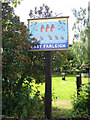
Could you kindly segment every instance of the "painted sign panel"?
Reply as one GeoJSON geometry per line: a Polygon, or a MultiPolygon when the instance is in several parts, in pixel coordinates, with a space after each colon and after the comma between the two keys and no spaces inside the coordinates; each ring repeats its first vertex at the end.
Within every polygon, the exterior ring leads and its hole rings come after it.
{"type": "Polygon", "coordinates": [[[40,51],[44,51],[55,50],[68,49],[68,44],[69,46],[68,39],[68,17],[61,17],[57,18],[49,18],[33,19],[29,19],[28,21],[29,31],[29,35],[31,32],[32,36],[30,36],[31,38],[34,37],[36,38],[39,43],[40,44],[32,45],[29,47],[29,50],[34,51],[34,50],[38,51],[42,50],[40,51]]]}

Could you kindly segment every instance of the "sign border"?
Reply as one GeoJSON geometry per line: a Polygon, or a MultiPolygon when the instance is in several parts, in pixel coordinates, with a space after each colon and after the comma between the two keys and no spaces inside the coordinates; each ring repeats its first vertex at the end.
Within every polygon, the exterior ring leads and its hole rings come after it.
{"type": "MultiPolygon", "coordinates": [[[[68,44],[68,48],[62,49],[29,49],[28,47],[28,51],[58,51],[65,50],[69,50],[69,34],[68,21],[69,16],[64,16],[60,17],[52,17],[40,18],[27,19],[28,21],[28,30],[29,28],[29,21],[32,20],[37,20],[50,19],[54,19],[67,18],[67,36],[68,44]]],[[[29,35],[29,32],[28,33],[29,35]]]]}

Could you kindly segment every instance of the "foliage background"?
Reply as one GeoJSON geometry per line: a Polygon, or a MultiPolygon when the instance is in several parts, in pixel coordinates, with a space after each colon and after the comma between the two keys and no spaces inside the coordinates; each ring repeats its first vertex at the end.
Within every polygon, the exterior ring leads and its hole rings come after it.
{"type": "MultiPolygon", "coordinates": [[[[28,52],[28,47],[30,46],[31,42],[30,38],[29,40],[28,30],[24,23],[20,22],[19,17],[16,16],[14,12],[14,9],[6,3],[2,3],[2,45],[3,49],[2,58],[2,102],[3,100],[2,107],[2,112],[8,116],[12,116],[12,115],[16,116],[21,117],[24,115],[27,115],[28,107],[30,100],[29,95],[33,90],[32,85],[31,87],[28,83],[27,85],[23,87],[23,84],[25,81],[26,78],[30,84],[32,81],[34,77],[35,83],[39,83],[44,81],[44,63],[43,56],[45,55],[40,54],[40,52],[36,53],[32,52],[28,52]],[[25,104],[25,100],[26,98],[26,102],[25,104]],[[27,111],[23,111],[23,109],[27,111]],[[22,113],[24,112],[26,113],[22,113]]],[[[32,104],[30,103],[31,107],[29,106],[30,108],[34,109],[32,104]]],[[[38,96],[37,98],[35,97],[35,100],[38,101],[38,96]]],[[[37,41],[35,39],[34,45],[37,41]]],[[[34,95],[37,96],[36,94],[34,95]]],[[[37,91],[36,92],[37,94],[37,91]]]]}
{"type": "MultiPolygon", "coordinates": [[[[32,39],[29,38],[28,31],[27,27],[26,27],[22,21],[21,23],[19,17],[15,15],[13,7],[9,6],[9,4],[7,3],[2,3],[2,46],[3,50],[2,55],[2,102],[3,100],[2,107],[2,113],[8,116],[14,116],[19,118],[26,117],[32,117],[36,112],[36,116],[40,117],[41,113],[43,115],[43,109],[44,96],[40,96],[40,92],[36,84],[42,83],[45,82],[45,57],[44,52],[28,52],[28,48],[31,44],[32,39]],[[35,85],[36,86],[31,85],[34,79],[35,85]],[[33,88],[35,87],[36,89],[33,88]]],[[[74,8],[73,12],[76,18],[76,22],[74,25],[73,30],[75,30],[73,45],[71,46],[69,51],[61,51],[53,52],[52,55],[52,71],[54,75],[55,73],[56,72],[64,72],[67,74],[77,74],[76,70],[77,72],[78,70],[80,74],[82,64],[88,64],[88,53],[87,45],[88,41],[87,36],[89,32],[89,30],[87,27],[87,23],[85,9],[80,8],[80,10],[78,13],[74,8]]],[[[31,9],[29,14],[31,18],[34,17],[50,17],[52,16],[52,12],[48,6],[43,4],[38,10],[37,6],[33,12],[31,9]]],[[[37,42],[37,40],[33,39],[35,45],[37,42]]],[[[13,4],[16,6],[17,4],[18,3],[13,4]]]]}

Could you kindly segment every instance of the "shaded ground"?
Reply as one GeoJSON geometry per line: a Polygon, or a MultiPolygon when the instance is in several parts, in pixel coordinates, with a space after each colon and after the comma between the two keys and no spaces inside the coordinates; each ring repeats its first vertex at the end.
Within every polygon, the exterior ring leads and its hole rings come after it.
{"type": "MultiPolygon", "coordinates": [[[[49,119],[52,120],[90,120],[90,118],[59,118],[57,119],[49,119]]],[[[0,120],[49,120],[47,119],[23,119],[15,118],[11,118],[7,117],[6,119],[6,117],[1,119],[0,120]]]]}
{"type": "Polygon", "coordinates": [[[53,102],[52,100],[52,105],[55,107],[59,107],[62,108],[60,107],[67,108],[65,107],[69,108],[72,108],[73,107],[70,100],[54,100],[53,102]]]}
{"type": "MultiPolygon", "coordinates": [[[[70,100],[56,100],[52,101],[52,119],[49,120],[90,120],[90,118],[89,118],[85,117],[87,118],[79,117],[71,117],[72,111],[73,106],[72,105],[70,100]]],[[[10,117],[4,116],[3,115],[2,119],[0,119],[1,120],[47,120],[49,119],[41,118],[35,119],[37,118],[33,119],[27,119],[21,118],[23,119],[10,117]]]]}

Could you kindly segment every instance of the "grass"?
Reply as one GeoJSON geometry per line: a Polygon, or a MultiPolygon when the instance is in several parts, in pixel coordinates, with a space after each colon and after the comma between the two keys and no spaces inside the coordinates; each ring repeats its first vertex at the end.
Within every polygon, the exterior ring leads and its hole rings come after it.
{"type": "MultiPolygon", "coordinates": [[[[76,76],[71,75],[67,75],[65,78],[65,82],[63,79],[62,81],[62,76],[53,76],[52,79],[52,99],[53,99],[52,103],[53,107],[64,108],[68,108],[68,109],[72,108],[71,99],[72,101],[71,97],[75,94],[77,94],[76,80],[76,76]]],[[[41,94],[44,94],[45,92],[45,83],[41,84],[40,83],[39,89],[41,94]]],[[[82,78],[82,84],[87,83],[88,83],[88,78],[82,78]]]]}
{"type": "MultiPolygon", "coordinates": [[[[77,91],[76,86],[76,76],[71,76],[73,75],[69,76],[71,75],[65,77],[65,81],[61,79],[63,78],[60,76],[53,76],[52,79],[52,93],[53,95],[52,96],[55,101],[55,99],[58,100],[71,100],[71,96],[75,93],[76,93],[76,89],[77,91]]],[[[44,94],[45,92],[45,83],[41,84],[40,83],[39,89],[41,94],[44,94]]],[[[88,78],[82,78],[82,84],[87,83],[88,83],[88,78]]]]}
{"type": "MultiPolygon", "coordinates": [[[[72,111],[73,111],[73,107],[71,103],[72,98],[71,100],[72,95],[76,94],[77,93],[76,82],[76,76],[70,75],[65,77],[65,82],[63,79],[62,81],[62,76],[52,76],[52,117],[55,118],[68,118],[76,116],[72,111]]],[[[39,90],[41,95],[44,95],[45,93],[45,83],[41,84],[41,83],[38,85],[37,86],[38,89],[37,90],[39,90]]],[[[88,78],[82,78],[82,84],[87,83],[88,83],[88,78]]],[[[36,90],[36,87],[35,83],[32,83],[35,88],[36,90]]]]}
{"type": "MultiPolygon", "coordinates": [[[[52,109],[52,114],[53,118],[61,118],[59,117],[64,118],[69,118],[77,116],[73,114],[76,114],[71,111],[73,111],[73,107],[71,103],[71,99],[72,101],[71,97],[75,94],[77,94],[76,80],[76,76],[67,76],[65,77],[65,81],[63,81],[61,76],[55,76],[53,77],[52,78],[52,90],[54,94],[52,103],[53,108],[52,109]],[[55,97],[58,99],[54,99],[55,97]]],[[[88,83],[88,78],[82,78],[82,84],[87,83],[88,83]]]]}
{"type": "Polygon", "coordinates": [[[58,100],[70,100],[72,95],[73,95],[74,92],[76,92],[76,86],[75,81],[75,77],[67,77],[66,76],[65,81],[61,79],[63,78],[58,76],[57,77],[53,77],[52,80],[53,84],[52,82],[52,90],[54,94],[58,100]]]}

